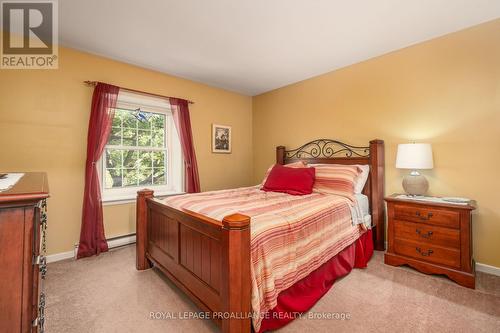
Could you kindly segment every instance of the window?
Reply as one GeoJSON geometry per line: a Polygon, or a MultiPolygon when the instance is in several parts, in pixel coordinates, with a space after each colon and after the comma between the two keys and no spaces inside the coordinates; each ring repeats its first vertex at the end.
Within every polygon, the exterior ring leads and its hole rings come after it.
{"type": "Polygon", "coordinates": [[[129,200],[135,198],[137,190],[144,188],[154,189],[156,195],[164,195],[182,192],[183,177],[182,172],[182,158],[179,140],[173,121],[169,101],[126,92],[120,92],[110,135],[101,159],[101,174],[102,194],[103,201],[129,200]]]}

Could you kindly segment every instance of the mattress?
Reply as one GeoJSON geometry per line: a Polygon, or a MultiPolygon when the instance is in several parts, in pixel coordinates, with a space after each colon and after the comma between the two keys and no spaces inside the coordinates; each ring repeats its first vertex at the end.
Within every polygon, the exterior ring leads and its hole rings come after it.
{"type": "Polygon", "coordinates": [[[352,221],[353,225],[364,224],[367,228],[371,228],[371,218],[369,206],[369,199],[367,195],[361,194],[355,194],[356,203],[351,207],[352,221]]]}
{"type": "Polygon", "coordinates": [[[361,194],[355,194],[355,197],[358,205],[363,215],[363,216],[370,215],[369,206],[369,199],[367,195],[361,194]]]}

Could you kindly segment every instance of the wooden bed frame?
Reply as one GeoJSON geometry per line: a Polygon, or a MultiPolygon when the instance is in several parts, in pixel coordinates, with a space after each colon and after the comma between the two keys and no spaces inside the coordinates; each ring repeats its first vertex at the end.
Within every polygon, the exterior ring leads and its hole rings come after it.
{"type": "MultiPolygon", "coordinates": [[[[212,318],[224,333],[252,332],[250,316],[234,315],[228,318],[228,314],[251,314],[250,239],[250,217],[239,214],[228,215],[221,222],[200,214],[175,209],[165,205],[158,199],[153,197],[153,191],[145,189],[138,192],[137,201],[136,240],[136,269],[141,270],[149,269],[154,265],[185,293],[204,311],[212,313],[212,318]]],[[[370,164],[370,175],[363,191],[369,198],[372,220],[375,250],[384,250],[385,215],[384,210],[384,146],[382,140],[371,140],[368,147],[356,147],[335,140],[319,139],[292,150],[286,150],[284,146],[276,147],[276,159],[278,164],[286,164],[301,160],[311,163],[350,164],[370,164]]]]}

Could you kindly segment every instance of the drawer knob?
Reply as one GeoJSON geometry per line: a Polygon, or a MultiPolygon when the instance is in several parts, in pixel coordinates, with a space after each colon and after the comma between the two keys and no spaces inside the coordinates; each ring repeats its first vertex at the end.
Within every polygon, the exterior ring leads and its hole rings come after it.
{"type": "Polygon", "coordinates": [[[422,251],[422,249],[418,247],[416,247],[416,251],[423,256],[429,256],[434,252],[432,251],[434,250],[430,249],[426,251],[422,251]]]}
{"type": "Polygon", "coordinates": [[[427,239],[431,237],[433,235],[433,231],[429,231],[426,233],[422,233],[420,229],[416,229],[416,233],[423,238],[427,238],[427,239]]]}
{"type": "Polygon", "coordinates": [[[432,212],[427,213],[427,215],[422,215],[420,211],[416,211],[416,216],[418,217],[422,220],[428,220],[433,216],[432,212]]]}

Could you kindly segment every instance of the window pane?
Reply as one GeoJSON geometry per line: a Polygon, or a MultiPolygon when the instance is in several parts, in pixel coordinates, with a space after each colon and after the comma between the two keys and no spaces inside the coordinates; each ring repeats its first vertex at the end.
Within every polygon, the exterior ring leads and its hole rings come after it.
{"type": "Polygon", "coordinates": [[[112,126],[115,127],[121,127],[122,125],[122,120],[124,115],[122,110],[117,109],[116,111],[115,109],[115,114],[113,120],[112,126]]]}
{"type": "Polygon", "coordinates": [[[150,168],[152,167],[151,153],[148,151],[140,151],[139,154],[139,160],[138,162],[141,167],[150,168]]]}
{"type": "Polygon", "coordinates": [[[138,182],[137,171],[136,169],[124,169],[123,172],[123,186],[137,186],[138,182]]]}
{"type": "Polygon", "coordinates": [[[167,151],[155,151],[149,147],[156,149],[160,148],[165,149],[167,145],[165,132],[167,123],[166,115],[161,113],[139,112],[121,109],[116,109],[111,130],[106,149],[104,184],[105,189],[142,186],[167,185],[167,151]],[[119,149],[113,149],[109,147],[118,145],[119,149]]]}
{"type": "Polygon", "coordinates": [[[137,119],[132,113],[132,111],[129,111],[127,110],[123,112],[123,127],[125,128],[129,128],[136,129],[137,127],[137,119]]]}
{"type": "Polygon", "coordinates": [[[163,168],[154,168],[153,171],[153,184],[156,185],[165,185],[166,183],[166,178],[165,169],[163,168]]]}
{"type": "Polygon", "coordinates": [[[123,128],[123,145],[126,146],[137,146],[137,134],[136,129],[123,128]]]}
{"type": "Polygon", "coordinates": [[[105,184],[105,188],[109,189],[110,188],[114,188],[121,187],[122,185],[122,173],[121,169],[107,169],[106,171],[105,184]]]}
{"type": "Polygon", "coordinates": [[[126,168],[135,168],[137,164],[138,160],[138,151],[134,150],[123,150],[123,167],[126,168]]]}
{"type": "Polygon", "coordinates": [[[139,130],[138,133],[138,146],[149,147],[151,146],[151,131],[149,130],[139,130]]]}
{"type": "Polygon", "coordinates": [[[155,147],[165,147],[164,138],[164,131],[162,130],[155,130],[153,131],[152,142],[152,146],[155,147]]]}
{"type": "Polygon", "coordinates": [[[142,111],[141,114],[145,117],[141,117],[139,121],[138,119],[138,128],[141,129],[151,129],[151,119],[152,113],[150,113],[142,111]]]}
{"type": "Polygon", "coordinates": [[[163,151],[156,151],[151,153],[153,162],[153,167],[164,167],[165,165],[165,152],[163,151]]]}
{"type": "Polygon", "coordinates": [[[150,119],[150,121],[152,124],[152,128],[155,130],[164,130],[165,126],[165,115],[159,114],[153,114],[150,119]]]}
{"type": "Polygon", "coordinates": [[[150,167],[148,168],[140,166],[138,176],[139,184],[142,185],[151,185],[152,183],[152,168],[150,167]]]}
{"type": "Polygon", "coordinates": [[[106,152],[106,168],[121,168],[122,166],[122,152],[121,150],[113,149],[107,149],[106,152]]]}
{"type": "Polygon", "coordinates": [[[121,128],[119,127],[112,127],[112,128],[108,141],[108,145],[121,145],[121,128]]]}

